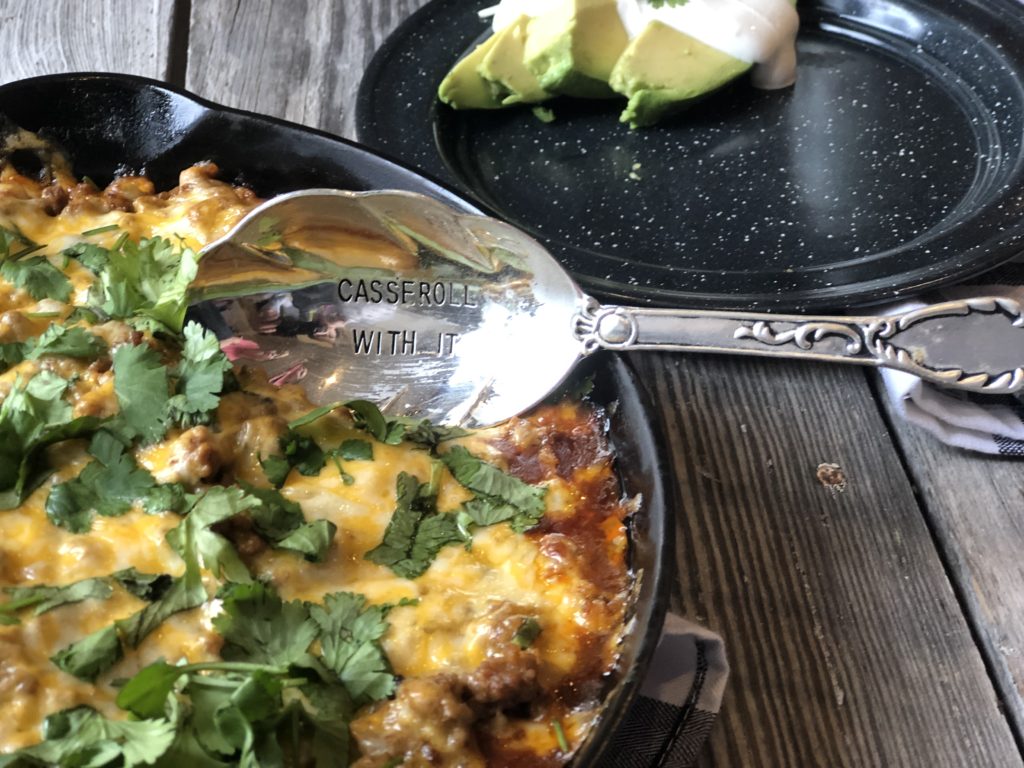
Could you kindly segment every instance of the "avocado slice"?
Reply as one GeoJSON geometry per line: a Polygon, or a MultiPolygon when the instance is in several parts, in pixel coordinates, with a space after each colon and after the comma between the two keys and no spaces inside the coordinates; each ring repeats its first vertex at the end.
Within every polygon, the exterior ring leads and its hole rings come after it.
{"type": "Polygon", "coordinates": [[[490,86],[494,97],[502,106],[524,103],[537,103],[550,98],[551,94],[544,89],[534,74],[524,63],[524,52],[531,18],[523,14],[514,22],[489,38],[490,45],[480,61],[477,71],[490,86]]]}
{"type": "Polygon", "coordinates": [[[661,22],[652,21],[628,46],[618,61],[610,77],[610,84],[615,91],[628,97],[629,102],[620,119],[634,128],[649,126],[682,109],[693,99],[717,89],[751,69],[752,64],[735,58],[661,22]]]}
{"type": "Polygon", "coordinates": [[[483,78],[478,70],[485,57],[495,45],[496,37],[491,36],[458,61],[439,86],[438,93],[440,100],[456,109],[497,109],[504,106],[496,96],[492,84],[483,78]]]}
{"type": "Polygon", "coordinates": [[[525,63],[536,76],[541,86],[552,93],[587,98],[610,98],[616,96],[608,82],[616,62],[629,43],[628,34],[620,18],[615,0],[561,0],[550,11],[531,19],[525,50],[525,63]]]}

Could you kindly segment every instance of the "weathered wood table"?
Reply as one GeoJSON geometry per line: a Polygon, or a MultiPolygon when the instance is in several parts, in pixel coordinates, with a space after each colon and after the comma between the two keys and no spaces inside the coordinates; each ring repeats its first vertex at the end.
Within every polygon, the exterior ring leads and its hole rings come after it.
{"type": "MultiPolygon", "coordinates": [[[[707,766],[1021,766],[1024,738],[1024,465],[955,452],[897,421],[881,399],[875,373],[853,368],[639,353],[633,359],[656,401],[672,455],[667,462],[681,513],[678,519],[676,609],[725,635],[733,669],[725,706],[702,761],[707,766]],[[841,492],[820,483],[815,470],[822,462],[839,464],[848,483],[841,492]]],[[[274,115],[353,138],[354,98],[365,64],[390,31],[425,0],[0,0],[0,82],[52,72],[113,71],[162,78],[220,103],[274,115]]]]}

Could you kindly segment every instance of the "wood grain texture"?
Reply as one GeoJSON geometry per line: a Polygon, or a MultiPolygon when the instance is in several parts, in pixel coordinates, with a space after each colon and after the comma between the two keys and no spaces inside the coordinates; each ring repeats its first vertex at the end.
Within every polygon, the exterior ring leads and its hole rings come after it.
{"type": "Polygon", "coordinates": [[[426,0],[292,0],[284,2],[269,0],[204,0],[193,2],[186,87],[204,96],[227,105],[274,115],[350,138],[355,136],[355,94],[367,62],[388,33],[426,0]]]}
{"type": "Polygon", "coordinates": [[[721,766],[912,766],[1021,765],[1021,759],[986,672],[886,428],[861,371],[843,368],[666,355],[641,355],[635,364],[662,406],[678,490],[679,610],[724,634],[733,671],[725,704],[702,764],[721,766]],[[820,464],[838,464],[846,480],[845,491],[824,486],[816,474],[820,464]]]}
{"type": "Polygon", "coordinates": [[[962,599],[989,663],[1007,713],[1019,733],[1024,733],[1024,554],[1024,471],[1019,460],[987,457],[944,446],[926,432],[901,421],[890,408],[894,431],[950,573],[962,589],[962,599]]]}
{"type": "Polygon", "coordinates": [[[0,49],[6,53],[0,58],[0,83],[45,74],[81,71],[111,71],[164,79],[168,69],[170,31],[174,0],[18,0],[0,0],[0,49]]]}

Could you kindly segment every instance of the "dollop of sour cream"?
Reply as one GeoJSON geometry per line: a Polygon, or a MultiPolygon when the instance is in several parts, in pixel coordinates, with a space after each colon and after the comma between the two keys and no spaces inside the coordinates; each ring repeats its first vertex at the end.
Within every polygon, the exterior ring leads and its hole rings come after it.
{"type": "Polygon", "coordinates": [[[532,18],[543,14],[552,9],[553,3],[549,0],[502,0],[498,5],[483,9],[478,14],[483,18],[492,17],[492,30],[497,33],[511,25],[521,16],[525,15],[532,18]]]}
{"type": "MultiPolygon", "coordinates": [[[[619,15],[631,39],[636,37],[653,21],[661,22],[739,60],[754,64],[751,81],[756,88],[779,89],[794,84],[796,77],[796,55],[795,42],[800,20],[791,0],[690,0],[682,5],[653,8],[647,0],[616,0],[619,15]]],[[[498,32],[512,24],[522,15],[537,17],[553,8],[551,0],[502,0],[499,4],[480,11],[481,18],[491,17],[493,31],[498,32]]]]}

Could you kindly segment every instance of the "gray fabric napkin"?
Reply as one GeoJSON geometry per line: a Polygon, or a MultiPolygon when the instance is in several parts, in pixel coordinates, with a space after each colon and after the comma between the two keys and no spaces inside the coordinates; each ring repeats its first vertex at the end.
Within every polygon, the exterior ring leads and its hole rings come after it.
{"type": "MultiPolygon", "coordinates": [[[[995,455],[1024,458],[1024,402],[1020,397],[976,395],[956,392],[929,384],[910,374],[883,369],[882,376],[885,387],[899,414],[909,422],[925,429],[946,444],[965,449],[995,455]]],[[[926,297],[926,301],[943,301],[975,296],[1007,296],[1024,304],[1024,260],[1019,260],[955,287],[940,290],[926,297]]],[[[1024,329],[1020,334],[1020,359],[1024,364],[1024,329]]],[[[911,309],[923,302],[901,304],[899,310],[911,309]]]]}
{"type": "Polygon", "coordinates": [[[600,768],[686,768],[694,763],[709,734],[720,707],[729,671],[724,644],[719,636],[676,615],[669,614],[666,618],[662,636],[640,693],[614,737],[600,768]]]}

